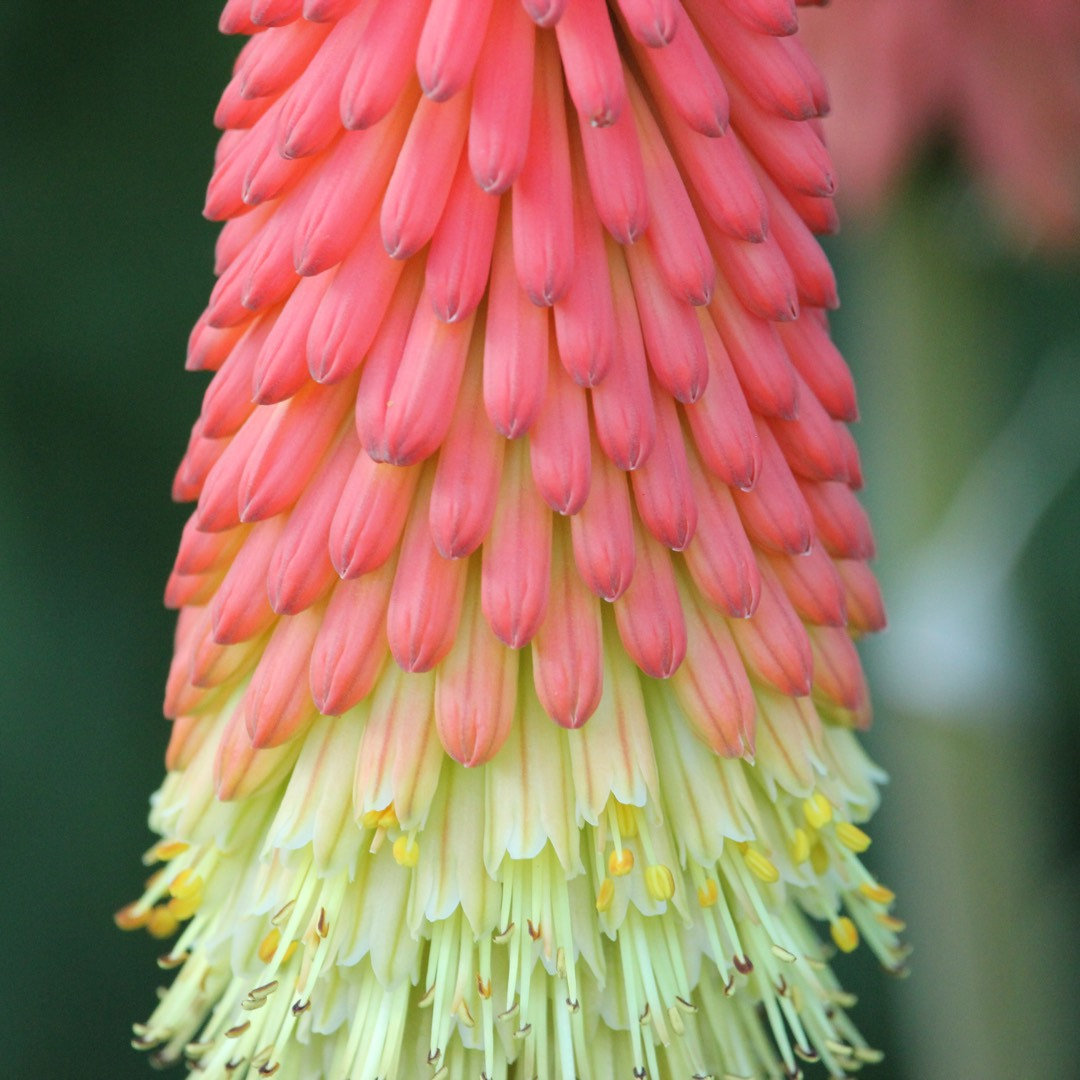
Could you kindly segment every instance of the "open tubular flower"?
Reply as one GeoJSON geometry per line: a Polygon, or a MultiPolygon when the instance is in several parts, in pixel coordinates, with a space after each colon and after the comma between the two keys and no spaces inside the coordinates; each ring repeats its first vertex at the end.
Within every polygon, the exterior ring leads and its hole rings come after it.
{"type": "Polygon", "coordinates": [[[852,734],[870,715],[853,636],[882,626],[869,527],[852,491],[859,485],[852,382],[826,328],[835,283],[813,233],[831,228],[833,178],[818,126],[826,91],[798,39],[790,0],[229,0],[221,28],[250,35],[216,114],[223,134],[206,209],[224,224],[217,247],[218,283],[190,341],[189,367],[214,372],[174,492],[196,502],[166,594],[180,612],[165,709],[174,722],[166,781],[152,803],[154,877],[118,921],[174,940],[161,965],[179,970],[135,1040],[165,1064],[183,1058],[203,1077],[536,1079],[796,1076],[807,1059],[839,1077],[877,1056],[858,1035],[827,957],[865,941],[890,968],[902,963],[890,893],[859,862],[880,778],[852,734]]]}

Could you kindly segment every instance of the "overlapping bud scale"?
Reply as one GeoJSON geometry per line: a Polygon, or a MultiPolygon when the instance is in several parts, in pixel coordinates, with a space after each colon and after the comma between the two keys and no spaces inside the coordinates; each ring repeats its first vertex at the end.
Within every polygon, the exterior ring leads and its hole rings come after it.
{"type": "Polygon", "coordinates": [[[828,94],[798,39],[790,0],[229,0],[220,27],[249,36],[215,117],[223,130],[206,212],[222,222],[213,295],[190,340],[189,367],[214,373],[175,484],[176,498],[196,501],[166,593],[180,613],[165,708],[174,723],[166,782],[153,802],[159,870],[118,920],[176,940],[162,965],[181,969],[135,1041],[208,1077],[501,1078],[797,1076],[801,1060],[821,1060],[835,1077],[877,1057],[853,1028],[826,956],[866,940],[889,968],[902,964],[890,894],[859,863],[880,777],[853,736],[870,712],[853,638],[883,625],[870,530],[854,494],[860,483],[852,381],[827,332],[836,286],[814,234],[833,227],[833,179],[819,124],[828,94]]]}

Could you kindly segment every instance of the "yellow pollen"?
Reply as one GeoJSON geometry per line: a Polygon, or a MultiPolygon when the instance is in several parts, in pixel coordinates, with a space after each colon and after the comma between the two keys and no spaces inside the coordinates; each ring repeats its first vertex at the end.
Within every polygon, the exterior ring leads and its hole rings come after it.
{"type": "Polygon", "coordinates": [[[636,807],[613,800],[617,822],[620,833],[623,838],[632,838],[638,835],[637,813],[636,807]]]}
{"type": "Polygon", "coordinates": [[[675,883],[673,875],[669,868],[661,864],[655,864],[647,867],[644,875],[647,892],[655,901],[659,902],[671,900],[675,892],[675,883]]]}
{"type": "Polygon", "coordinates": [[[810,840],[806,831],[800,827],[797,827],[791,839],[790,852],[793,862],[800,864],[804,863],[810,858],[811,850],[810,840]]]}
{"type": "Polygon", "coordinates": [[[859,943],[859,933],[851,919],[846,916],[839,916],[831,925],[830,930],[833,941],[842,952],[849,953],[855,950],[859,943]]]}
{"type": "Polygon", "coordinates": [[[823,794],[817,792],[803,802],[803,811],[807,822],[813,829],[820,829],[832,820],[833,813],[831,805],[823,794]]]}
{"type": "Polygon", "coordinates": [[[630,873],[634,865],[634,857],[633,852],[629,849],[624,849],[620,851],[615,850],[609,855],[608,862],[608,867],[609,871],[613,877],[617,877],[624,876],[630,873]]]}
{"type": "Polygon", "coordinates": [[[865,882],[859,885],[859,893],[866,898],[876,903],[887,904],[891,903],[895,898],[895,893],[886,887],[877,883],[869,882],[865,882]]]}
{"type": "Polygon", "coordinates": [[[392,849],[393,857],[399,865],[408,868],[412,868],[416,866],[419,860],[420,852],[419,846],[414,837],[402,835],[394,841],[392,849]]]}
{"type": "Polygon", "coordinates": [[[704,882],[697,890],[697,896],[699,904],[702,908],[710,907],[716,904],[719,898],[719,890],[717,882],[713,879],[707,878],[704,882]]]}
{"type": "Polygon", "coordinates": [[[158,905],[151,910],[147,924],[148,931],[154,938],[163,939],[169,937],[177,930],[179,919],[166,905],[158,905]]]}
{"type": "Polygon", "coordinates": [[[835,831],[837,838],[844,846],[856,853],[866,852],[871,843],[871,837],[856,825],[846,822],[841,822],[836,825],[835,831]]]}
{"type": "Polygon", "coordinates": [[[611,878],[605,877],[601,885],[597,896],[596,905],[597,911],[602,913],[607,911],[611,906],[615,892],[614,883],[611,878]]]}
{"type": "Polygon", "coordinates": [[[775,865],[763,854],[749,847],[744,853],[744,858],[747,866],[756,877],[766,883],[774,883],[779,880],[779,872],[775,865]]]}
{"type": "Polygon", "coordinates": [[[815,873],[820,876],[825,874],[829,867],[830,863],[828,852],[824,846],[820,841],[816,841],[811,847],[810,856],[811,865],[815,873]]]}
{"type": "Polygon", "coordinates": [[[399,824],[393,802],[388,807],[379,814],[378,821],[378,827],[385,829],[398,828],[399,824]]]}

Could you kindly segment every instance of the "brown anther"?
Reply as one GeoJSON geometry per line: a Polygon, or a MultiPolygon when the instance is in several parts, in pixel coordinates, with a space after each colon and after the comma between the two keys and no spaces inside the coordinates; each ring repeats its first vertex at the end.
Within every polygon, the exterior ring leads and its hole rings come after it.
{"type": "Polygon", "coordinates": [[[428,1064],[433,1066],[438,1062],[442,1055],[440,1047],[428,1053],[427,1060],[428,1064]]]}
{"type": "Polygon", "coordinates": [[[678,1007],[684,1012],[690,1015],[694,1015],[698,1012],[698,1008],[691,1002],[680,996],[676,996],[675,1000],[678,1007]]]}
{"type": "Polygon", "coordinates": [[[578,1000],[567,997],[566,1000],[566,1005],[571,1013],[577,1013],[580,1009],[580,1004],[578,1000]]]}
{"type": "Polygon", "coordinates": [[[515,924],[511,921],[504,930],[494,932],[492,936],[493,943],[502,945],[507,942],[511,936],[515,928],[515,924]]]}
{"type": "Polygon", "coordinates": [[[247,1061],[246,1056],[238,1059],[232,1059],[226,1063],[225,1068],[227,1073],[234,1073],[244,1065],[247,1061]]]}
{"type": "Polygon", "coordinates": [[[215,1040],[206,1040],[204,1041],[193,1041],[188,1043],[184,1048],[184,1056],[190,1059],[198,1059],[213,1047],[215,1040]]]}
{"type": "Polygon", "coordinates": [[[491,998],[491,986],[490,981],[483,980],[480,973],[476,973],[476,979],[477,989],[478,993],[482,999],[487,1000],[491,998]]]}
{"type": "Polygon", "coordinates": [[[277,980],[274,980],[261,985],[253,989],[249,992],[249,997],[254,998],[259,998],[264,999],[270,996],[277,988],[279,984],[277,980]]]}
{"type": "Polygon", "coordinates": [[[252,1056],[251,1063],[251,1067],[260,1067],[268,1063],[273,1053],[274,1045],[271,1043],[264,1047],[252,1056]]]}
{"type": "Polygon", "coordinates": [[[161,1039],[144,1036],[131,1040],[132,1047],[137,1050],[144,1051],[150,1050],[159,1045],[161,1041],[161,1039]]]}
{"type": "Polygon", "coordinates": [[[291,1010],[294,1016],[302,1015],[305,1012],[311,1007],[311,1003],[310,998],[306,1000],[298,1000],[291,1005],[291,1010]]]}
{"type": "Polygon", "coordinates": [[[732,957],[732,962],[739,973],[746,975],[750,973],[754,970],[754,965],[748,956],[744,956],[740,957],[736,955],[732,957]]]}
{"type": "Polygon", "coordinates": [[[633,1070],[633,1075],[636,1080],[644,1080],[648,1076],[646,1069],[642,1066],[635,1066],[633,1070]]]}
{"type": "Polygon", "coordinates": [[[271,1065],[267,1064],[259,1068],[259,1075],[264,1076],[271,1076],[278,1072],[280,1068],[280,1062],[276,1062],[271,1065]]]}
{"type": "Polygon", "coordinates": [[[249,1020],[236,1025],[225,1032],[226,1038],[237,1038],[246,1032],[251,1025],[251,1021],[249,1020]]]}
{"type": "Polygon", "coordinates": [[[777,994],[781,997],[786,997],[789,991],[789,987],[782,974],[779,979],[779,984],[775,987],[777,994]]]}
{"type": "Polygon", "coordinates": [[[249,996],[240,1002],[242,1009],[246,1011],[255,1011],[265,1006],[267,1002],[266,998],[253,998],[249,996]]]}
{"type": "Polygon", "coordinates": [[[190,954],[184,952],[176,954],[168,953],[158,957],[157,962],[158,967],[164,970],[172,970],[183,965],[187,960],[190,954]]]}
{"type": "Polygon", "coordinates": [[[328,936],[330,925],[328,917],[324,908],[320,907],[318,919],[316,925],[316,931],[319,937],[324,939],[328,936]]]}
{"type": "Polygon", "coordinates": [[[516,1000],[513,1005],[508,1009],[498,1014],[496,1018],[500,1022],[509,1020],[516,1016],[519,1010],[519,1004],[516,1000]]]}
{"type": "Polygon", "coordinates": [[[532,1025],[531,1023],[525,1025],[514,1032],[514,1039],[523,1040],[530,1034],[532,1025]]]}
{"type": "Polygon", "coordinates": [[[541,936],[542,932],[541,925],[539,922],[534,925],[532,920],[528,918],[527,923],[528,932],[533,941],[537,941],[541,936]]]}
{"type": "Polygon", "coordinates": [[[475,1026],[475,1021],[470,1011],[466,1002],[463,1000],[458,1003],[456,1011],[459,1018],[469,1029],[475,1026]]]}
{"type": "Polygon", "coordinates": [[[270,921],[273,926],[280,926],[288,917],[291,913],[296,903],[295,899],[289,901],[284,905],[272,916],[270,921]]]}
{"type": "Polygon", "coordinates": [[[651,1015],[650,1006],[646,1003],[645,1010],[639,1015],[639,1024],[645,1026],[651,1023],[651,1015]]]}
{"type": "Polygon", "coordinates": [[[433,983],[418,1001],[418,1008],[426,1008],[432,1004],[435,995],[436,985],[433,983]]]}
{"type": "Polygon", "coordinates": [[[726,997],[730,997],[733,996],[735,989],[735,982],[734,977],[732,974],[724,985],[723,992],[726,997]]]}
{"type": "Polygon", "coordinates": [[[796,1043],[793,1046],[793,1050],[796,1056],[808,1063],[814,1063],[820,1060],[820,1056],[814,1048],[809,1048],[803,1047],[796,1043]]]}

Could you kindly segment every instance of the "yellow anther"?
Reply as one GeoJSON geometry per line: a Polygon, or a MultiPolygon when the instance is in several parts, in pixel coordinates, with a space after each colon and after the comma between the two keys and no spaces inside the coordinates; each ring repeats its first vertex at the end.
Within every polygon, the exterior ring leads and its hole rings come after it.
{"type": "Polygon", "coordinates": [[[394,806],[392,801],[385,808],[366,811],[361,818],[361,824],[366,828],[378,828],[387,829],[399,827],[394,806]]]}
{"type": "Polygon", "coordinates": [[[614,883],[611,878],[605,877],[600,887],[596,901],[596,907],[597,911],[602,913],[607,911],[611,906],[614,896],[615,890],[614,883]]]}
{"type": "Polygon", "coordinates": [[[907,926],[905,921],[885,913],[882,913],[876,916],[878,922],[889,931],[896,933],[901,933],[906,930],[907,926]]]}
{"type": "Polygon", "coordinates": [[[840,822],[836,824],[835,832],[838,840],[846,847],[857,854],[865,852],[871,844],[871,837],[856,825],[846,822],[840,822]]]}
{"type": "Polygon", "coordinates": [[[790,846],[790,852],[793,862],[798,865],[804,863],[809,859],[811,852],[811,846],[808,833],[802,827],[797,827],[792,836],[790,846]]]}
{"type": "Polygon", "coordinates": [[[833,941],[842,952],[849,953],[855,950],[859,943],[859,933],[851,919],[846,916],[839,916],[831,925],[830,930],[833,941]]]}
{"type": "Polygon", "coordinates": [[[139,909],[137,903],[132,903],[117,911],[114,916],[114,923],[123,931],[140,929],[146,926],[152,914],[152,909],[139,909]]]}
{"type": "Polygon", "coordinates": [[[882,904],[887,904],[892,903],[895,898],[895,892],[880,884],[872,882],[864,882],[860,885],[858,890],[862,896],[874,902],[882,904]]]}
{"type": "Polygon", "coordinates": [[[169,937],[177,931],[179,919],[166,905],[158,905],[151,910],[147,923],[148,932],[154,937],[161,939],[169,937]]]}
{"type": "Polygon", "coordinates": [[[628,839],[638,835],[637,808],[633,806],[625,804],[613,799],[616,818],[621,836],[628,839]]]}
{"type": "MultiPolygon", "coordinates": [[[[280,931],[276,927],[271,929],[263,939],[258,948],[257,953],[259,960],[265,964],[269,964],[272,960],[279,947],[281,939],[280,931]]],[[[282,964],[287,963],[295,953],[297,946],[297,941],[291,941],[282,958],[282,964]]]]}
{"type": "Polygon", "coordinates": [[[766,883],[775,883],[780,877],[778,869],[766,856],[749,847],[744,853],[744,858],[747,866],[758,879],[766,883]]]}
{"type": "Polygon", "coordinates": [[[803,810],[807,823],[814,829],[820,829],[831,821],[833,815],[832,806],[822,793],[817,792],[803,802],[803,810]]]}
{"type": "Polygon", "coordinates": [[[646,889],[652,899],[658,902],[671,900],[675,892],[675,882],[672,872],[667,866],[660,864],[655,864],[647,867],[644,874],[646,889]]]}
{"type": "Polygon", "coordinates": [[[281,936],[280,932],[277,928],[273,928],[269,932],[263,939],[258,948],[257,953],[259,960],[265,964],[269,964],[273,957],[279,945],[281,936]]]}
{"type": "Polygon", "coordinates": [[[819,876],[824,875],[828,869],[830,864],[829,856],[825,846],[819,841],[812,843],[810,854],[811,865],[815,873],[819,876]]]}
{"type": "Polygon", "coordinates": [[[185,842],[179,841],[162,841],[151,850],[150,854],[150,858],[155,861],[170,861],[188,850],[190,845],[185,842]]]}
{"type": "Polygon", "coordinates": [[[718,884],[713,878],[707,878],[704,882],[697,890],[697,896],[699,904],[703,908],[711,907],[716,904],[719,898],[719,889],[718,884]]]}
{"type": "Polygon", "coordinates": [[[201,906],[203,895],[201,890],[193,894],[174,898],[168,901],[168,910],[175,916],[178,921],[184,921],[191,918],[201,906]]]}
{"type": "Polygon", "coordinates": [[[188,898],[200,892],[203,887],[203,879],[189,868],[179,872],[173,879],[169,887],[170,895],[175,898],[182,899],[188,898]]]}
{"type": "Polygon", "coordinates": [[[624,849],[620,851],[613,850],[608,859],[608,867],[610,874],[614,877],[624,876],[630,873],[634,865],[634,857],[633,852],[629,849],[624,849]]]}
{"type": "Polygon", "coordinates": [[[407,868],[415,867],[419,861],[420,851],[417,841],[410,836],[402,835],[394,841],[392,849],[393,857],[398,864],[407,868]]]}
{"type": "Polygon", "coordinates": [[[734,846],[740,853],[745,854],[750,848],[749,841],[737,841],[734,846]]]}

